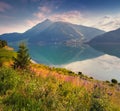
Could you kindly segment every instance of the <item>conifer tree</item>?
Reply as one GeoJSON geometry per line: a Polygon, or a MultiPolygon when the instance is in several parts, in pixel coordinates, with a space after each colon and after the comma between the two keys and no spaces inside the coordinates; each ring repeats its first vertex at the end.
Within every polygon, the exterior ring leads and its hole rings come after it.
{"type": "Polygon", "coordinates": [[[29,55],[28,50],[25,44],[23,43],[22,42],[19,46],[19,50],[17,52],[17,57],[15,58],[16,57],[13,58],[14,62],[13,65],[14,69],[18,68],[19,69],[24,69],[28,68],[28,67],[30,63],[30,59],[31,59],[29,55]]]}
{"type": "Polygon", "coordinates": [[[0,48],[2,48],[6,46],[7,46],[7,42],[4,40],[0,40],[0,48]]]}

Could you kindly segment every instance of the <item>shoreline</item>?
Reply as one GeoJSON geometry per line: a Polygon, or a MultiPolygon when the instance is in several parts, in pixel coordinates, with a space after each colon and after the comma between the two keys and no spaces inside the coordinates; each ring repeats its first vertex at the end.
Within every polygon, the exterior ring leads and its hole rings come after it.
{"type": "Polygon", "coordinates": [[[81,72],[86,75],[90,77],[93,77],[95,79],[104,81],[114,79],[118,79],[116,80],[120,81],[120,58],[113,56],[111,56],[106,54],[101,56],[100,56],[96,58],[84,60],[85,61],[79,61],[73,62],[69,64],[63,65],[62,67],[77,73],[80,72],[81,72]]]}
{"type": "MultiPolygon", "coordinates": [[[[118,79],[116,80],[120,81],[120,58],[113,56],[111,56],[106,54],[101,56],[100,56],[96,58],[84,60],[85,61],[76,61],[68,64],[60,65],[49,65],[49,67],[66,68],[64,69],[70,70],[76,73],[81,72],[85,75],[91,77],[92,77],[97,80],[101,80],[104,81],[114,79],[118,79]]],[[[34,64],[41,64],[39,63],[38,63],[32,59],[31,58],[31,62],[34,64]]]]}
{"type": "Polygon", "coordinates": [[[29,61],[32,62],[34,64],[40,64],[38,63],[32,59],[29,61]]]}

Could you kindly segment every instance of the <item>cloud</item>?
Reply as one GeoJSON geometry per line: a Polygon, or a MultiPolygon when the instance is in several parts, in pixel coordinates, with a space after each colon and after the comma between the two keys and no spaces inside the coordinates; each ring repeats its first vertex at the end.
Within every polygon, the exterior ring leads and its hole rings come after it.
{"type": "Polygon", "coordinates": [[[22,33],[26,31],[26,29],[27,31],[29,27],[25,25],[12,25],[10,26],[0,26],[0,34],[9,33],[17,32],[22,33]]]}
{"type": "Polygon", "coordinates": [[[120,16],[113,16],[107,15],[99,17],[91,16],[90,18],[90,16],[83,13],[77,10],[70,11],[64,12],[56,13],[52,11],[52,8],[48,7],[50,8],[43,6],[45,7],[38,7],[39,11],[38,12],[33,14],[34,18],[33,16],[34,19],[28,20],[26,21],[28,25],[29,26],[31,27],[43,21],[48,18],[49,19],[53,21],[58,21],[69,22],[75,24],[87,26],[96,28],[107,31],[116,30],[114,29],[120,28],[120,16]]]}
{"type": "Polygon", "coordinates": [[[120,16],[119,15],[117,16],[106,16],[99,18],[95,24],[93,25],[94,27],[102,29],[106,31],[114,30],[118,28],[120,28],[120,16]]]}
{"type": "Polygon", "coordinates": [[[85,18],[83,16],[80,12],[81,11],[70,11],[66,12],[57,14],[54,14],[51,16],[49,18],[54,21],[61,21],[68,22],[76,24],[81,24],[84,20],[85,22],[85,18]]]}
{"type": "Polygon", "coordinates": [[[45,6],[41,6],[43,7],[38,7],[39,11],[42,13],[46,13],[47,14],[51,12],[51,9],[45,6]]]}
{"type": "Polygon", "coordinates": [[[40,7],[38,7],[38,9],[39,11],[35,13],[33,13],[33,18],[29,19],[30,20],[26,20],[27,25],[30,27],[32,27],[38,23],[42,22],[43,21],[48,18],[49,18],[50,14],[51,16],[52,10],[51,9],[44,6],[40,7]]]}
{"type": "Polygon", "coordinates": [[[46,18],[50,15],[52,10],[51,9],[44,6],[42,7],[38,7],[39,12],[38,10],[38,12],[33,14],[33,16],[37,19],[42,19],[42,20],[46,18]]]}
{"type": "Polygon", "coordinates": [[[0,12],[6,12],[4,11],[8,10],[12,8],[12,6],[4,2],[0,2],[0,12]]]}
{"type": "Polygon", "coordinates": [[[44,20],[38,20],[34,19],[36,20],[26,20],[26,23],[29,28],[30,28],[43,21],[44,20]]]}
{"type": "Polygon", "coordinates": [[[37,19],[43,19],[47,16],[46,15],[40,12],[38,13],[36,13],[33,15],[37,17],[37,19]]]}
{"type": "Polygon", "coordinates": [[[83,25],[97,28],[102,30],[109,31],[114,30],[118,28],[120,28],[120,15],[114,16],[106,15],[102,17],[92,17],[85,15],[79,11],[75,10],[77,11],[70,11],[59,14],[55,14],[50,17],[51,20],[56,21],[61,21],[70,22],[70,23],[83,25]]]}
{"type": "Polygon", "coordinates": [[[45,7],[39,7],[39,12],[33,14],[34,17],[33,18],[26,21],[28,25],[29,26],[31,27],[37,24],[38,23],[39,23],[45,20],[45,19],[49,19],[53,21],[60,21],[67,22],[75,24],[86,25],[88,26],[92,24],[89,23],[91,23],[89,19],[83,15],[80,11],[75,10],[73,11],[69,11],[61,13],[52,13],[52,9],[45,7]]]}

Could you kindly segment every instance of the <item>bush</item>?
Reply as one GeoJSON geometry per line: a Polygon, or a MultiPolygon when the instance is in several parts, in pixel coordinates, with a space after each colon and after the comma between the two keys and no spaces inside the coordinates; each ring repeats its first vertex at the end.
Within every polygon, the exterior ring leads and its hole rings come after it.
{"type": "Polygon", "coordinates": [[[107,80],[104,82],[109,83],[111,82],[107,80]]]}
{"type": "Polygon", "coordinates": [[[93,79],[93,77],[90,77],[90,79],[93,79]]]}
{"type": "Polygon", "coordinates": [[[82,75],[82,72],[78,72],[78,75],[82,75]]]}
{"type": "Polygon", "coordinates": [[[111,83],[108,85],[113,87],[115,84],[113,83],[111,83]]]}
{"type": "Polygon", "coordinates": [[[13,89],[16,85],[17,87],[18,77],[16,76],[16,72],[13,70],[9,68],[5,68],[4,67],[0,68],[0,95],[4,95],[3,94],[5,95],[7,91],[13,89]]]}
{"type": "Polygon", "coordinates": [[[117,84],[119,82],[115,79],[113,79],[110,81],[114,84],[117,84]]]}

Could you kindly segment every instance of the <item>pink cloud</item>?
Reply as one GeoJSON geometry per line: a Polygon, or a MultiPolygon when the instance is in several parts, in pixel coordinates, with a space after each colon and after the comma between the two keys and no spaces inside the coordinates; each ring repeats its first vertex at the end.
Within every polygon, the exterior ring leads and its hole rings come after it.
{"type": "Polygon", "coordinates": [[[26,25],[30,28],[43,21],[41,20],[27,20],[26,23],[26,25]]]}
{"type": "Polygon", "coordinates": [[[51,9],[44,6],[42,7],[38,7],[39,11],[33,14],[33,16],[37,19],[42,19],[42,20],[48,17],[51,13],[51,9]]]}
{"type": "Polygon", "coordinates": [[[112,16],[108,15],[110,16],[107,15],[103,17],[102,17],[97,20],[95,21],[97,21],[93,26],[97,28],[102,29],[106,31],[109,31],[114,30],[118,28],[120,28],[120,21],[119,17],[120,19],[120,15],[114,16],[112,16]]]}
{"type": "Polygon", "coordinates": [[[33,14],[34,17],[28,20],[26,20],[26,22],[27,26],[32,27],[37,24],[43,21],[47,18],[48,18],[49,14],[51,13],[51,9],[47,7],[43,6],[44,7],[38,7],[39,11],[33,14]]]}
{"type": "Polygon", "coordinates": [[[0,12],[6,12],[4,11],[8,10],[12,8],[12,6],[4,2],[0,2],[0,12]]]}
{"type": "Polygon", "coordinates": [[[82,23],[84,21],[83,16],[79,11],[68,11],[70,12],[66,12],[59,14],[55,14],[50,17],[51,20],[56,21],[61,21],[73,23],[78,24],[82,23]]]}
{"type": "Polygon", "coordinates": [[[33,15],[39,19],[43,19],[47,16],[46,15],[40,12],[38,13],[36,13],[33,15]]]}
{"type": "Polygon", "coordinates": [[[43,13],[50,13],[51,11],[52,10],[47,7],[43,6],[44,7],[38,7],[39,10],[43,13]]]}
{"type": "Polygon", "coordinates": [[[0,26],[0,34],[9,33],[17,32],[22,33],[29,29],[30,28],[25,25],[12,25],[10,26],[0,26]]]}
{"type": "Polygon", "coordinates": [[[35,18],[30,20],[30,19],[26,21],[27,25],[31,27],[37,24],[38,23],[42,22],[43,21],[48,18],[49,19],[53,21],[58,21],[69,22],[75,24],[80,24],[85,23],[85,19],[86,20],[83,16],[79,11],[71,11],[58,14],[52,14],[50,9],[46,7],[39,7],[39,9],[40,11],[36,13],[33,14],[35,18]]]}

